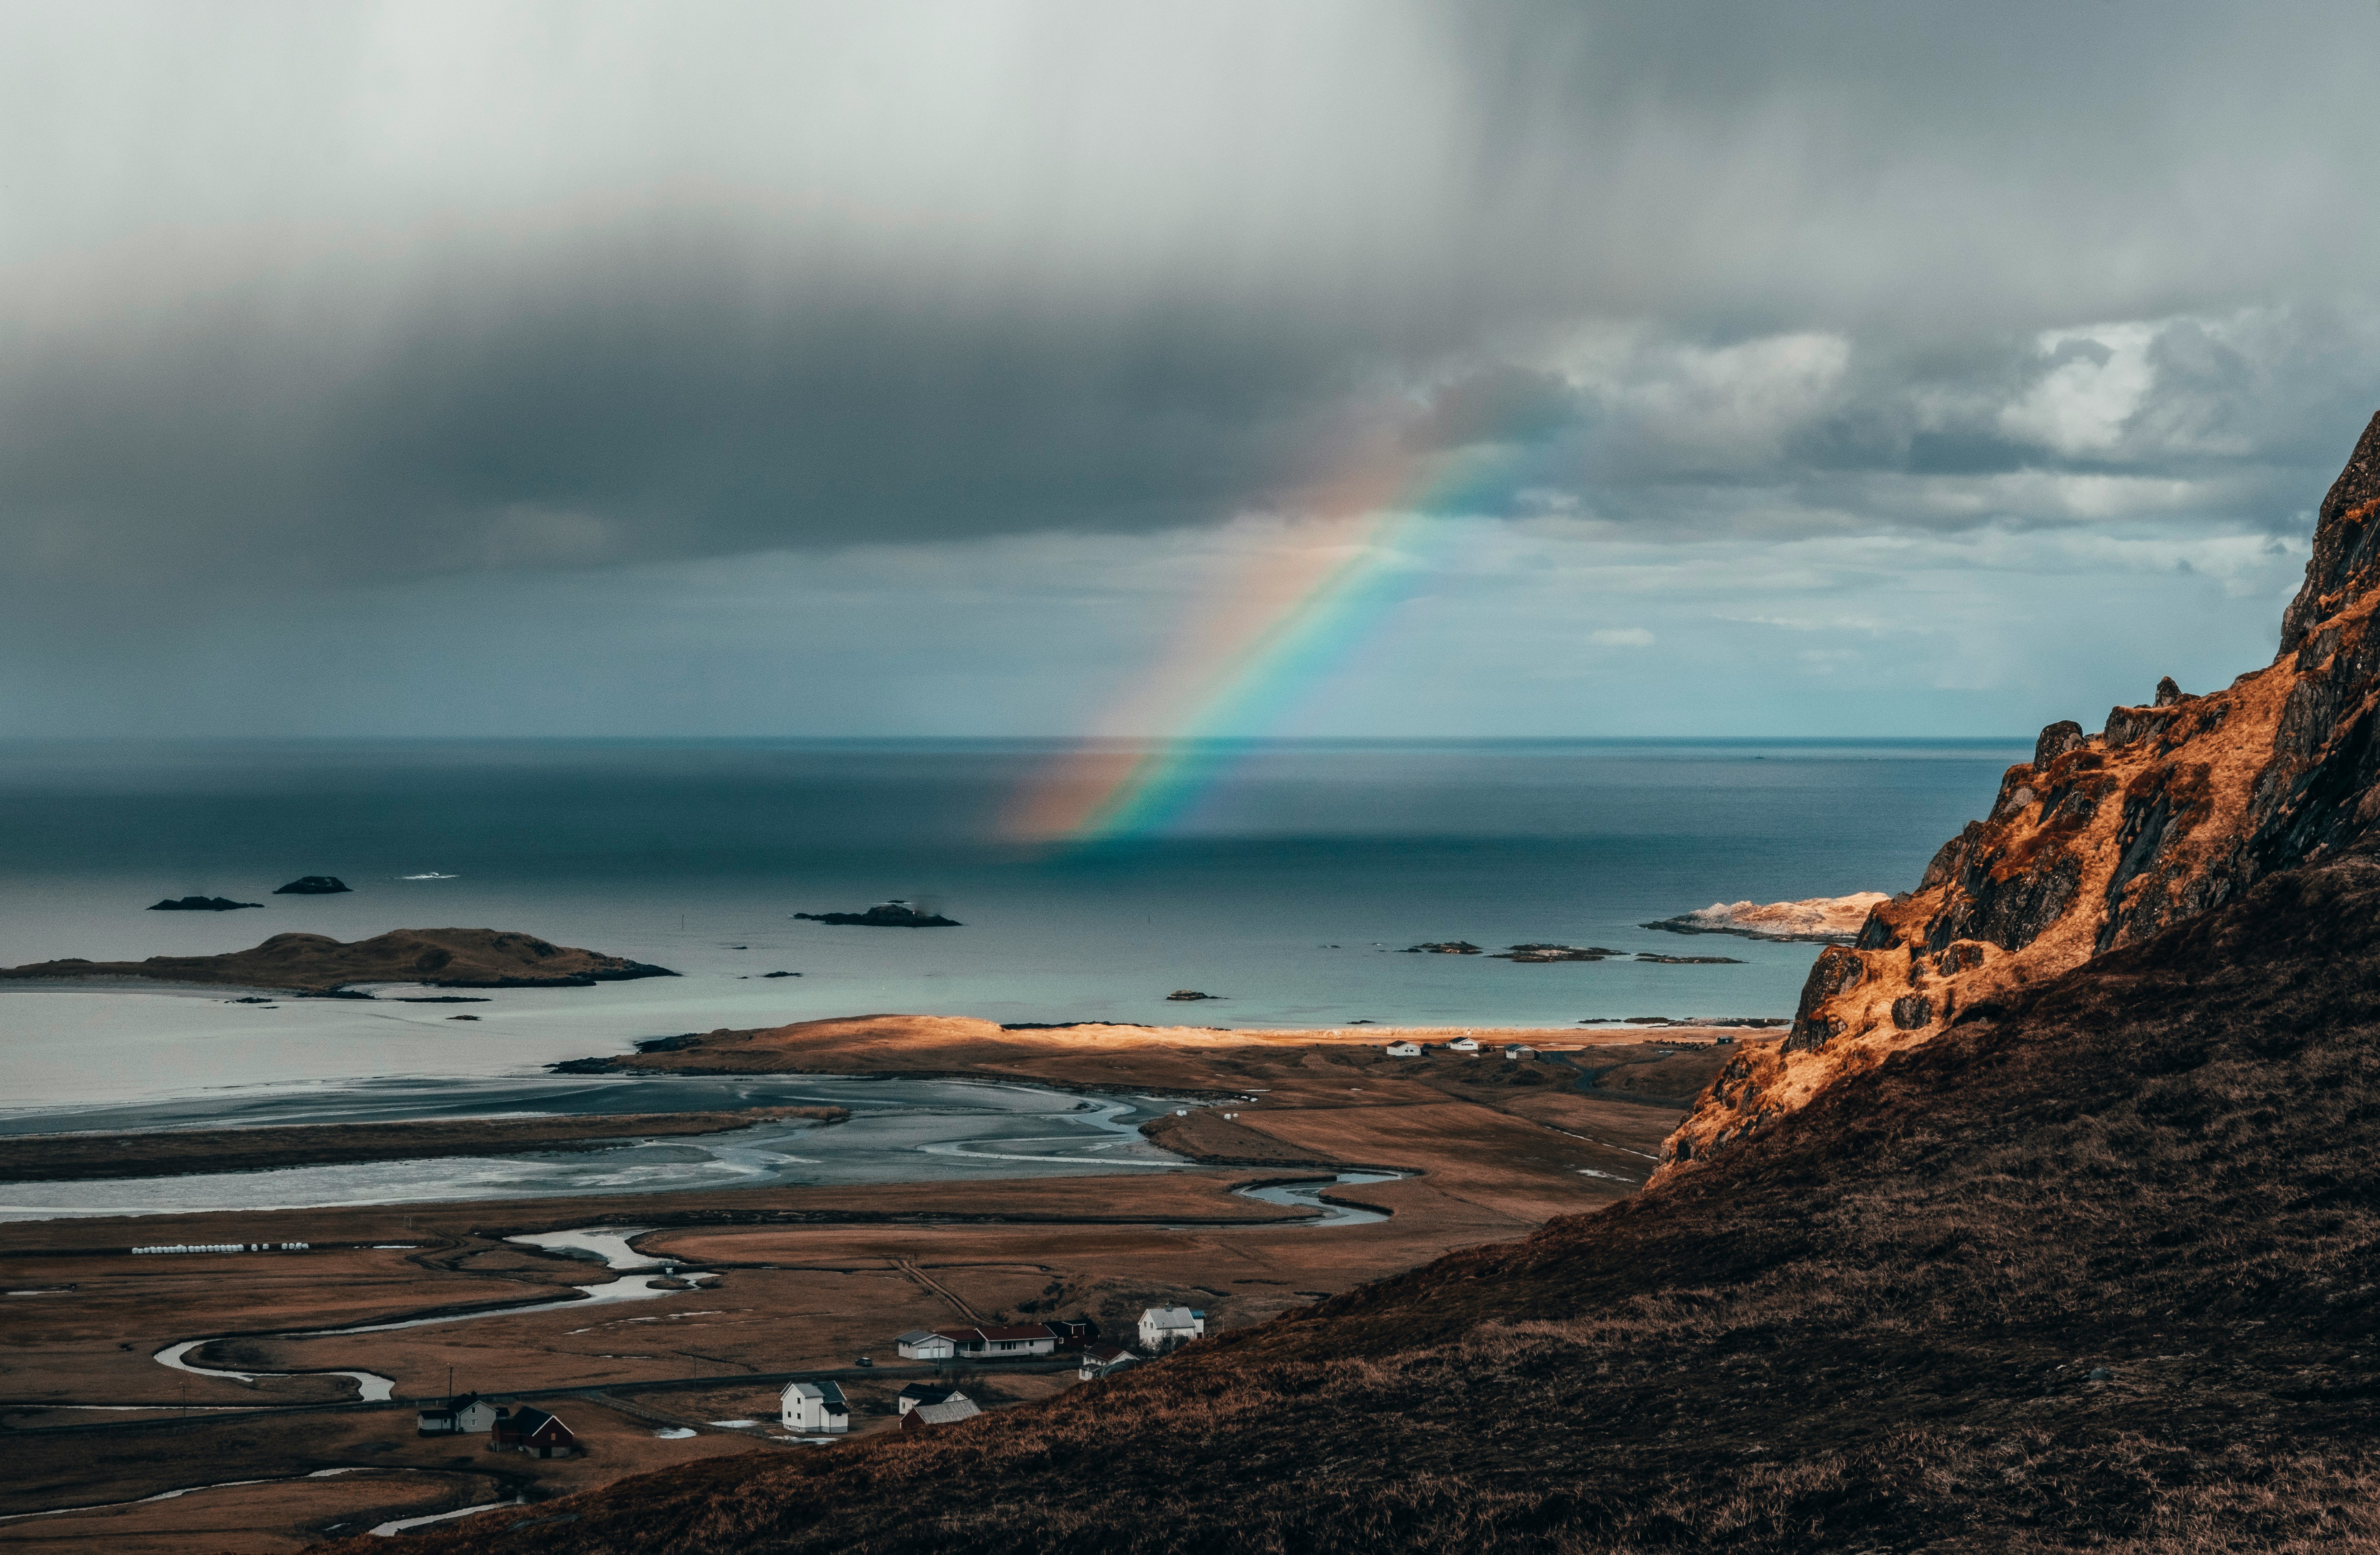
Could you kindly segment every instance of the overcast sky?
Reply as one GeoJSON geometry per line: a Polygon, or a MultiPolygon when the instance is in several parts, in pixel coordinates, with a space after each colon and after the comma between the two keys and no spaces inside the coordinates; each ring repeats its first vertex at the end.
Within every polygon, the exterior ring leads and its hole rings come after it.
{"type": "Polygon", "coordinates": [[[1404,528],[1369,628],[1262,733],[1999,735],[2145,698],[2161,673],[2200,690],[2268,660],[2320,494],[2380,400],[2380,185],[2370,84],[2380,65],[2380,6],[2129,4],[82,4],[0,5],[0,734],[1062,734],[1087,729],[1232,577],[1311,542],[1351,468],[1460,459],[1477,474],[1404,528]]]}

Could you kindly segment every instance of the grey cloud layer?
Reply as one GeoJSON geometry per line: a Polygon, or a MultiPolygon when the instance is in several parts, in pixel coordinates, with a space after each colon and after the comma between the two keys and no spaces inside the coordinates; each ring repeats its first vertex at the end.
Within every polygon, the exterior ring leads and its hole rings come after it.
{"type": "Polygon", "coordinates": [[[1299,504],[1345,459],[1495,443],[1505,456],[1473,504],[1693,532],[2102,522],[2148,511],[2286,528],[2380,393],[2380,300],[2368,275],[2380,222],[2358,66],[2380,43],[2380,18],[2362,3],[2262,13],[2157,6],[1436,6],[1348,5],[756,6],[15,7],[0,17],[0,124],[12,161],[0,321],[0,529],[15,582],[55,602],[229,576],[295,583],[1039,530],[1148,530],[1299,504]]]}

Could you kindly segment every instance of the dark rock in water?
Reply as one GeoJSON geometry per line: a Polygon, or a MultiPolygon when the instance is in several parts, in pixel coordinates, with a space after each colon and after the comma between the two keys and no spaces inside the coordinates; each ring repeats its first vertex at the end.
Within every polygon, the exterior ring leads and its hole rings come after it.
{"type": "Polygon", "coordinates": [[[1444,942],[1420,944],[1406,948],[1405,954],[1482,954],[1482,948],[1467,942],[1444,942]]]}
{"type": "Polygon", "coordinates": [[[460,1014],[445,1017],[452,1021],[477,1022],[480,1017],[468,1014],[460,1014]]]}
{"type": "Polygon", "coordinates": [[[635,1051],[639,1053],[649,1053],[676,1051],[696,1044],[698,1040],[698,1034],[689,1032],[676,1035],[639,1040],[635,1045],[635,1051]]]}
{"type": "Polygon", "coordinates": [[[763,975],[763,980],[787,978],[792,977],[798,977],[803,974],[780,970],[763,975]]]}
{"type": "Polygon", "coordinates": [[[547,1073],[561,1075],[597,1075],[621,1072],[621,1067],[614,1059],[608,1057],[593,1057],[559,1062],[546,1065],[547,1073]]]}
{"type": "Polygon", "coordinates": [[[336,877],[310,875],[290,882],[275,890],[274,894],[323,894],[347,893],[352,890],[336,877]]]}
{"type": "Polygon", "coordinates": [[[383,1002],[413,1003],[449,1003],[488,1002],[492,1001],[483,998],[469,996],[444,995],[441,996],[407,996],[391,998],[383,1002]]]}
{"type": "Polygon", "coordinates": [[[1518,963],[1596,962],[1621,954],[1603,947],[1577,947],[1554,943],[1532,942],[1510,946],[1507,951],[1490,958],[1505,959],[1518,963]]]}
{"type": "Polygon", "coordinates": [[[879,905],[862,913],[793,914],[793,918],[833,925],[914,928],[959,927],[961,923],[938,915],[922,912],[906,902],[895,900],[879,905]]]}
{"type": "Polygon", "coordinates": [[[1640,962],[1671,965],[1742,965],[1741,959],[1720,956],[1679,956],[1639,952],[1634,959],[1640,962]]]}
{"type": "Polygon", "coordinates": [[[1168,1000],[1173,1002],[1195,1002],[1214,1000],[1220,997],[1199,991],[1185,990],[1177,990],[1167,996],[1168,1000]]]}
{"type": "Polygon", "coordinates": [[[162,900],[147,910],[176,911],[222,911],[253,907],[261,908],[262,904],[237,902],[226,898],[189,895],[182,898],[162,900]]]}

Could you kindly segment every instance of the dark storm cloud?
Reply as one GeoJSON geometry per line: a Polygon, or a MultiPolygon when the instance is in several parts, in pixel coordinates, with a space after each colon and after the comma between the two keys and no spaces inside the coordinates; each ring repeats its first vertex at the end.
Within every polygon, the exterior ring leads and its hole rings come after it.
{"type": "Polygon", "coordinates": [[[2211,503],[2282,525],[2380,391],[2369,261],[2380,226],[2357,70],[2380,34],[2371,7],[1743,6],[1056,6],[226,8],[204,16],[139,6],[7,12],[1,115],[14,160],[0,380],[0,563],[38,607],[240,578],[283,584],[1045,530],[1151,530],[1297,504],[1349,447],[1512,445],[1503,511],[1560,492],[1594,516],[1658,528],[1933,528],[2120,516],[2129,503],[2211,503]]]}

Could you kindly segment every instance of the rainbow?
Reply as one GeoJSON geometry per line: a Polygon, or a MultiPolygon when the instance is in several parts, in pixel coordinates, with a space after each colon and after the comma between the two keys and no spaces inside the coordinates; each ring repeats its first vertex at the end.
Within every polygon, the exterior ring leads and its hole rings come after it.
{"type": "Polygon", "coordinates": [[[1035,776],[1012,803],[1002,829],[1014,841],[1079,842],[1148,833],[1181,817],[1229,766],[1232,753],[1216,740],[1271,730],[1310,687],[1388,615],[1397,591],[1391,586],[1429,514],[1463,510],[1463,499],[1500,472],[1505,462],[1497,444],[1431,456],[1396,455],[1375,460],[1316,493],[1316,520],[1293,528],[1220,582],[1191,610],[1167,650],[1099,722],[1099,730],[1035,776]]]}

